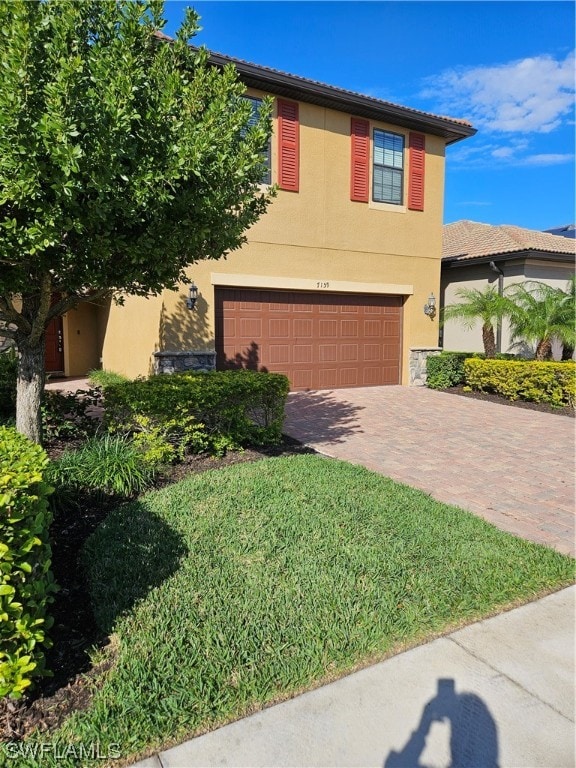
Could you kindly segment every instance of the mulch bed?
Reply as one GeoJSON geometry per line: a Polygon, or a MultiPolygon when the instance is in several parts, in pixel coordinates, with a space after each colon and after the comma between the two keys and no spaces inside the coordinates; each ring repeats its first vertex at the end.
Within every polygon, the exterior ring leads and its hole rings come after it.
{"type": "MultiPolygon", "coordinates": [[[[120,503],[118,499],[88,495],[78,499],[78,509],[56,516],[51,529],[54,576],[60,588],[50,609],[55,623],[50,632],[54,645],[46,654],[47,667],[54,675],[41,680],[33,691],[21,700],[0,699],[0,741],[14,741],[21,740],[35,730],[46,733],[57,729],[72,712],[85,709],[89,706],[95,681],[107,670],[105,665],[93,666],[88,654],[92,648],[104,648],[111,641],[100,633],[93,618],[84,575],[78,561],[78,555],[86,540],[112,509],[120,503]]],[[[182,463],[171,467],[157,482],[158,488],[178,481],[192,474],[246,462],[253,462],[270,456],[286,456],[315,452],[286,435],[282,444],[272,448],[231,452],[220,458],[192,456],[182,463]]],[[[455,387],[443,391],[452,394],[500,403],[509,406],[574,417],[574,407],[554,408],[545,404],[508,401],[496,395],[463,391],[462,387],[455,387]]],[[[73,447],[74,443],[61,441],[46,447],[51,458],[57,458],[65,448],[73,447]]],[[[113,653],[107,653],[107,666],[112,665],[113,653]]]]}
{"type": "Polygon", "coordinates": [[[524,401],[511,401],[495,394],[479,392],[470,392],[464,391],[463,385],[458,386],[442,390],[444,392],[471,398],[493,402],[512,407],[520,408],[571,417],[575,417],[575,410],[573,406],[556,407],[546,403],[539,403],[524,401]]]}

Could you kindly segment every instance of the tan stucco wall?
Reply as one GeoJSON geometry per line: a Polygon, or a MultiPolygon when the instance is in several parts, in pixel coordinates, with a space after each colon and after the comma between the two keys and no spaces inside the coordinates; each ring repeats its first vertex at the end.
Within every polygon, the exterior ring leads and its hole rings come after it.
{"type": "Polygon", "coordinates": [[[89,303],[83,303],[76,308],[68,311],[63,316],[64,362],[65,375],[70,376],[81,376],[91,370],[99,367],[99,358],[98,349],[95,343],[97,336],[97,310],[96,305],[89,303]]]}
{"type": "MultiPolygon", "coordinates": [[[[413,291],[405,299],[403,334],[403,384],[408,382],[408,348],[418,346],[431,347],[437,344],[438,322],[425,316],[422,309],[431,291],[439,295],[444,172],[444,140],[433,136],[426,136],[425,203],[423,212],[408,211],[405,206],[367,204],[350,201],[350,115],[300,102],[300,192],[279,191],[265,215],[248,233],[248,244],[225,259],[196,264],[189,271],[189,276],[199,288],[200,300],[194,313],[185,308],[185,287],[179,292],[165,292],[162,297],[147,300],[128,297],[124,307],[111,306],[102,351],[103,367],[133,376],[149,374],[153,352],[159,350],[206,350],[214,348],[214,291],[220,273],[292,278],[324,283],[366,283],[411,286],[413,291]]],[[[277,142],[272,138],[272,182],[277,180],[277,142]]],[[[371,128],[378,127],[404,134],[408,145],[408,130],[382,123],[371,123],[371,128]]],[[[404,197],[407,201],[408,153],[406,149],[404,197]]]]}
{"type": "MultiPolygon", "coordinates": [[[[504,288],[516,283],[521,283],[527,280],[536,280],[557,288],[565,289],[570,276],[574,271],[573,266],[566,262],[540,261],[533,259],[498,262],[504,273],[504,288]]],[[[498,286],[498,276],[487,264],[447,269],[442,273],[442,306],[460,303],[461,299],[455,294],[459,288],[472,288],[483,290],[487,285],[498,286]]],[[[446,323],[443,330],[442,346],[444,350],[452,351],[483,352],[481,322],[475,323],[472,329],[467,329],[459,322],[453,320],[446,323]]],[[[508,323],[505,319],[502,326],[502,352],[522,353],[529,356],[534,350],[527,347],[513,347],[508,323]]]]}

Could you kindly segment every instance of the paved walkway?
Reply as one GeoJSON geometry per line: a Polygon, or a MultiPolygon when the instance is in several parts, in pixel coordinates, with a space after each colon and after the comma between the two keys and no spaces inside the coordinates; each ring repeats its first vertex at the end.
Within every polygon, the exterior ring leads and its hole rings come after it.
{"type": "Polygon", "coordinates": [[[572,768],[575,764],[574,741],[574,609],[576,588],[572,587],[507,613],[470,626],[310,692],[177,746],[136,764],[140,768],[191,768],[195,766],[276,767],[332,767],[415,768],[419,766],[457,766],[464,768],[572,768]]]}
{"type": "Polygon", "coordinates": [[[75,392],[78,390],[87,390],[91,388],[91,385],[86,377],[71,377],[67,378],[64,377],[60,378],[48,378],[48,379],[45,385],[45,389],[50,390],[57,390],[67,392],[75,392]]]}
{"type": "Polygon", "coordinates": [[[426,491],[438,500],[465,508],[506,531],[574,555],[576,547],[574,526],[575,510],[575,421],[571,418],[438,392],[424,388],[392,386],[290,394],[285,429],[288,434],[328,455],[362,465],[399,481],[426,491]]]}

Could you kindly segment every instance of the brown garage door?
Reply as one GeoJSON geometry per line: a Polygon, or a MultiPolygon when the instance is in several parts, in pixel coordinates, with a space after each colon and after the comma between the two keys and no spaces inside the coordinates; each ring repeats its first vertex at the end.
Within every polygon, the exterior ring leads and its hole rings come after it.
{"type": "Polygon", "coordinates": [[[292,389],[319,389],[396,384],[400,382],[402,298],[395,296],[317,293],[247,289],[216,288],[216,340],[217,366],[220,370],[239,367],[285,373],[289,377],[292,389]]]}

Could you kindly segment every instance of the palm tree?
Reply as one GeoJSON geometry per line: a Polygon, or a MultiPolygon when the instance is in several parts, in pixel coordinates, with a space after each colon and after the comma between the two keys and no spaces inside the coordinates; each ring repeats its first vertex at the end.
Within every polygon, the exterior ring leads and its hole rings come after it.
{"type": "Polygon", "coordinates": [[[471,329],[479,319],[482,323],[482,337],[486,358],[494,358],[496,353],[496,347],[494,331],[494,325],[500,323],[508,307],[508,302],[500,295],[495,287],[488,286],[483,290],[472,288],[459,288],[455,293],[457,297],[463,300],[459,303],[445,306],[442,312],[442,324],[449,320],[455,320],[461,322],[467,329],[471,329]]]}
{"type": "Polygon", "coordinates": [[[512,339],[517,340],[522,339],[535,345],[535,359],[541,361],[551,358],[552,344],[555,337],[567,347],[574,347],[576,343],[575,315],[576,309],[576,287],[575,278],[571,277],[566,290],[554,287],[539,281],[529,281],[509,286],[504,297],[509,303],[509,313],[512,339]]]}
{"type": "MultiPolygon", "coordinates": [[[[565,309],[568,316],[568,322],[574,327],[576,323],[576,273],[571,275],[571,276],[566,289],[568,296],[565,309]]],[[[573,359],[575,345],[574,340],[572,342],[568,341],[563,341],[562,358],[563,361],[573,359]]]]}

